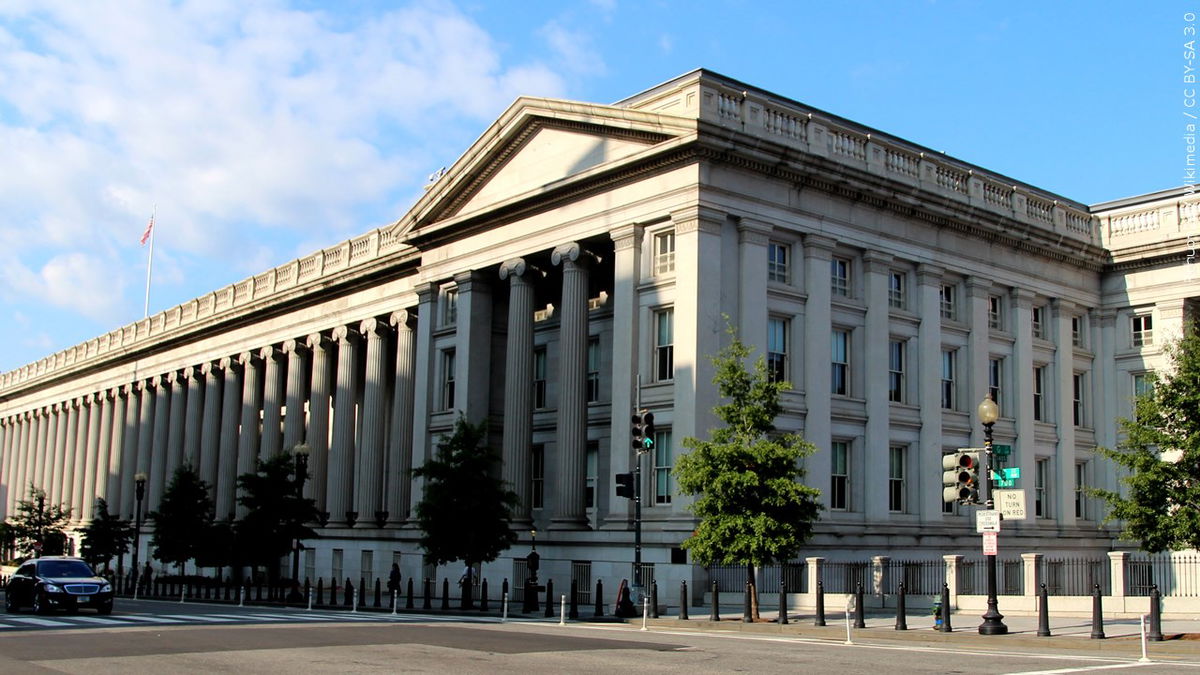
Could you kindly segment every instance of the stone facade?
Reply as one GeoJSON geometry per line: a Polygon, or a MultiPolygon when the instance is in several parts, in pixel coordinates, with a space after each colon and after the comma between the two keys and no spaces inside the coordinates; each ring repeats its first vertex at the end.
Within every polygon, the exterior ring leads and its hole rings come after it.
{"type": "Polygon", "coordinates": [[[494,582],[519,576],[531,529],[537,528],[544,577],[630,578],[632,504],[614,495],[612,475],[630,469],[629,421],[636,404],[656,413],[659,449],[643,463],[645,553],[660,584],[695,578],[678,546],[694,525],[669,473],[687,436],[703,436],[715,425],[711,356],[723,346],[727,320],[792,385],[778,426],[801,433],[820,449],[805,465],[826,506],[807,554],[859,559],[878,554],[935,559],[948,552],[978,551],[970,509],[942,505],[940,459],[947,450],[983,444],[974,406],[991,390],[1001,404],[995,442],[1011,444],[1034,514],[1004,529],[1008,551],[1107,551],[1113,544],[1098,505],[1077,492],[1077,483],[1113,487],[1116,479],[1093,449],[1112,444],[1137,376],[1160,364],[1162,341],[1196,311],[1196,265],[1186,265],[1188,235],[1199,235],[1200,198],[1178,190],[1089,207],[710,72],[697,70],[611,106],[532,98],[518,99],[399,222],[236,283],[0,376],[0,507],[7,516],[32,483],[86,522],[95,496],[132,519],[134,472],[149,475],[146,509],[154,509],[174,468],[188,461],[212,484],[218,518],[237,516],[235,480],[260,458],[310,445],[308,493],[328,517],[304,562],[308,575],[379,576],[397,559],[408,576],[424,574],[410,517],[423,489],[407,472],[423,463],[457,414],[490,422],[491,442],[503,453],[502,475],[522,498],[516,521],[524,544],[483,571],[494,582]]]}

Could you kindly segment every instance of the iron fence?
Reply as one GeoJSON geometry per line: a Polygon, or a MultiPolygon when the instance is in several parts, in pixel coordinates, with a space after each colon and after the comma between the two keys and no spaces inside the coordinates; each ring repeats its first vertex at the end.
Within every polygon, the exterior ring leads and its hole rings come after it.
{"type": "Polygon", "coordinates": [[[825,562],[822,567],[820,576],[824,591],[828,593],[853,593],[860,583],[866,591],[871,589],[870,580],[871,562],[825,562]]]}
{"type": "Polygon", "coordinates": [[[1111,580],[1111,568],[1107,559],[1064,559],[1048,558],[1043,560],[1044,568],[1042,578],[1047,587],[1048,594],[1062,596],[1086,596],[1092,593],[1094,586],[1098,584],[1105,595],[1110,594],[1111,580]]]}
{"type": "MultiPolygon", "coordinates": [[[[987,591],[987,559],[967,559],[962,561],[958,571],[957,580],[957,593],[965,595],[985,595],[987,591]]],[[[1022,595],[1024,591],[1024,570],[1022,558],[1001,560],[997,558],[997,595],[1022,595]]]]}
{"type": "Polygon", "coordinates": [[[897,594],[899,590],[899,584],[903,581],[906,594],[915,595],[940,593],[945,580],[945,566],[943,560],[888,560],[884,568],[883,581],[883,593],[890,595],[897,594]]]}
{"type": "MultiPolygon", "coordinates": [[[[758,567],[756,578],[759,592],[778,592],[781,575],[787,580],[788,593],[808,593],[807,564],[804,560],[783,565],[772,565],[758,567]]],[[[743,592],[747,576],[746,565],[712,565],[708,567],[710,584],[705,590],[711,590],[711,582],[716,580],[719,592],[743,592]]]]}
{"type": "Polygon", "coordinates": [[[1148,596],[1155,584],[1164,596],[1187,597],[1200,597],[1200,555],[1190,552],[1164,552],[1151,554],[1145,553],[1135,553],[1128,556],[1126,568],[1126,594],[1132,596],[1148,596]]]}

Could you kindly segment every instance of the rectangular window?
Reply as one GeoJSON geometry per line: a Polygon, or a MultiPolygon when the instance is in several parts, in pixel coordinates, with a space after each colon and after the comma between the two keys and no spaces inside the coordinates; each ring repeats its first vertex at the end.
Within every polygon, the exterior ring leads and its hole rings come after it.
{"type": "Polygon", "coordinates": [[[447,349],[442,352],[442,385],[441,410],[453,410],[455,405],[455,381],[456,355],[454,349],[447,349]]]}
{"type": "Polygon", "coordinates": [[[1152,389],[1152,381],[1149,373],[1137,373],[1132,375],[1132,387],[1134,396],[1139,397],[1149,393],[1152,389]]]}
{"type": "Polygon", "coordinates": [[[442,326],[452,326],[456,324],[457,318],[457,303],[458,293],[457,289],[444,289],[442,293],[442,326]]]}
{"type": "Polygon", "coordinates": [[[673,379],[673,307],[655,312],[655,322],[656,330],[655,334],[654,371],[656,381],[669,381],[673,379]]]}
{"type": "Polygon", "coordinates": [[[941,402],[941,408],[954,411],[956,402],[956,370],[957,350],[946,349],[942,350],[941,402]]]}
{"type": "Polygon", "coordinates": [[[587,356],[587,403],[596,402],[600,400],[600,368],[601,370],[600,339],[597,337],[589,338],[587,356]]]}
{"type": "Polygon", "coordinates": [[[770,318],[768,323],[766,364],[770,381],[775,382],[788,381],[788,330],[789,320],[782,318],[770,318]]]}
{"type": "Polygon", "coordinates": [[[849,475],[848,471],[849,451],[849,443],[842,441],[833,441],[831,445],[831,478],[829,508],[833,510],[848,510],[848,497],[849,475]]]}
{"type": "Polygon", "coordinates": [[[591,509],[596,507],[596,493],[598,469],[599,442],[590,440],[587,444],[586,465],[585,507],[591,509]]]}
{"type": "Polygon", "coordinates": [[[673,455],[671,444],[671,433],[667,431],[657,431],[655,435],[654,460],[654,467],[653,471],[654,483],[655,504],[670,504],[673,490],[673,482],[671,474],[673,455]]]}
{"type": "Polygon", "coordinates": [[[988,299],[988,320],[989,328],[995,330],[1003,330],[1002,317],[1002,297],[995,295],[991,295],[988,299]]]}
{"type": "Polygon", "coordinates": [[[545,456],[544,445],[536,444],[531,447],[530,480],[530,506],[536,510],[544,507],[544,487],[545,467],[544,462],[545,456]]]}
{"type": "Polygon", "coordinates": [[[1049,496],[1048,492],[1049,478],[1049,472],[1050,468],[1048,459],[1038,459],[1035,463],[1035,516],[1038,518],[1049,518],[1049,496]]]}
{"type": "Polygon", "coordinates": [[[1032,307],[1031,313],[1032,327],[1032,334],[1034,338],[1045,339],[1046,335],[1044,325],[1044,308],[1040,306],[1032,307]]]}
{"type": "Polygon", "coordinates": [[[1085,405],[1084,397],[1085,381],[1085,375],[1082,373],[1075,373],[1072,380],[1073,388],[1073,420],[1074,426],[1081,427],[1086,426],[1085,405]]]}
{"type": "Polygon", "coordinates": [[[838,257],[834,257],[831,261],[831,294],[846,297],[851,296],[850,275],[851,272],[849,259],[838,257]]]}
{"type": "Polygon", "coordinates": [[[835,395],[849,396],[848,378],[849,374],[848,370],[849,364],[848,358],[849,350],[849,331],[834,330],[831,338],[832,354],[831,373],[832,377],[831,386],[831,393],[835,395]]]}
{"type": "Polygon", "coordinates": [[[338,548],[332,549],[331,571],[335,583],[341,583],[344,577],[344,549],[338,548]]]}
{"type": "Polygon", "coordinates": [[[1149,346],[1153,344],[1153,338],[1152,319],[1151,315],[1146,314],[1131,317],[1132,346],[1136,347],[1149,346]]]}
{"type": "Polygon", "coordinates": [[[673,230],[654,234],[654,273],[656,276],[670,273],[675,270],[675,234],[673,230]]]}
{"type": "Polygon", "coordinates": [[[768,281],[786,284],[790,283],[789,252],[790,248],[785,244],[777,242],[770,242],[768,245],[768,281]]]}
{"type": "Polygon", "coordinates": [[[904,309],[906,305],[905,273],[893,270],[889,273],[888,280],[888,301],[890,307],[898,309],[904,309]]]}
{"type": "Polygon", "coordinates": [[[896,402],[903,402],[905,397],[905,342],[900,340],[892,340],[889,344],[889,401],[896,402]]]}
{"type": "Polygon", "coordinates": [[[940,291],[940,307],[941,317],[948,320],[956,320],[957,316],[957,312],[955,292],[955,286],[951,285],[942,285],[940,291]]]}
{"type": "Polygon", "coordinates": [[[890,512],[901,513],[905,511],[905,468],[906,448],[902,446],[890,446],[889,451],[888,507],[890,512]]]}
{"type": "Polygon", "coordinates": [[[1083,321],[1082,317],[1074,316],[1071,319],[1072,341],[1072,345],[1080,348],[1084,347],[1082,323],[1083,321]]]}
{"type": "Polygon", "coordinates": [[[1046,421],[1045,412],[1045,377],[1046,371],[1045,367],[1035,367],[1033,371],[1033,412],[1035,421],[1046,421]]]}
{"type": "Polygon", "coordinates": [[[1077,463],[1075,466],[1075,517],[1078,519],[1087,519],[1087,509],[1085,488],[1086,484],[1086,463],[1077,463]]]}
{"type": "Polygon", "coordinates": [[[989,382],[989,391],[1001,415],[1005,412],[1002,402],[1003,376],[1003,359],[999,358],[993,358],[989,360],[989,368],[988,372],[989,382]]]}
{"type": "Polygon", "coordinates": [[[368,589],[373,584],[374,578],[374,562],[373,551],[369,550],[362,550],[360,556],[360,578],[366,581],[368,589]]]}
{"type": "Polygon", "coordinates": [[[546,408],[547,403],[547,351],[545,347],[539,347],[534,349],[533,360],[533,408],[538,409],[546,408]]]}

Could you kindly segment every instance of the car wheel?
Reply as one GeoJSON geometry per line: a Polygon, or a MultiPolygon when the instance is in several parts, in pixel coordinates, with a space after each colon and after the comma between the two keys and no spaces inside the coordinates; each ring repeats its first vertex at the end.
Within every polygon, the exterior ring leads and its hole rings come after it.
{"type": "Polygon", "coordinates": [[[34,594],[32,605],[32,609],[35,614],[44,614],[48,613],[50,608],[48,600],[45,597],[43,592],[39,591],[34,594]]]}
{"type": "Polygon", "coordinates": [[[109,603],[102,604],[97,607],[98,614],[103,615],[107,615],[112,613],[113,607],[113,602],[107,602],[109,603]]]}
{"type": "Polygon", "coordinates": [[[16,602],[11,591],[5,591],[5,608],[8,613],[14,613],[18,611],[19,607],[16,602]]]}

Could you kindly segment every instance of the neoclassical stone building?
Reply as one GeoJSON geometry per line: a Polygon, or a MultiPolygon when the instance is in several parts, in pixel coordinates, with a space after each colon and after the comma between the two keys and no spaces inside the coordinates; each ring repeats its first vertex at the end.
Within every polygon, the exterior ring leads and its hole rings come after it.
{"type": "Polygon", "coordinates": [[[630,414],[639,403],[657,414],[657,451],[642,461],[646,555],[660,583],[695,578],[680,545],[694,526],[670,474],[685,437],[706,435],[717,399],[709,358],[723,346],[727,319],[791,386],[779,427],[800,432],[819,449],[805,466],[826,507],[807,555],[860,559],[873,554],[926,558],[979,551],[970,510],[942,504],[941,454],[983,442],[974,407],[990,390],[1001,406],[996,442],[1011,444],[1029,500],[1031,519],[1005,526],[1001,546],[1009,551],[1107,551],[1114,543],[1099,508],[1078,487],[1117,483],[1093,449],[1112,444],[1132,392],[1161,360],[1160,346],[1197,309],[1197,267],[1187,263],[1189,237],[1200,235],[1200,199],[1182,188],[1090,207],[711,72],[698,70],[612,105],[531,98],[518,99],[397,223],[238,282],[0,376],[0,508],[9,516],[32,484],[87,522],[97,495],[132,519],[135,472],[148,474],[146,509],[155,508],[175,467],[189,461],[212,486],[218,518],[237,516],[235,476],[252,470],[255,459],[310,446],[308,491],[328,517],[304,558],[307,576],[378,576],[399,559],[406,576],[423,573],[411,514],[423,488],[408,472],[423,463],[457,414],[488,422],[492,441],[503,455],[502,476],[521,497],[516,524],[523,543],[483,572],[494,580],[520,577],[534,527],[545,578],[628,578],[632,553],[631,503],[614,495],[613,474],[631,469],[630,414]]]}

